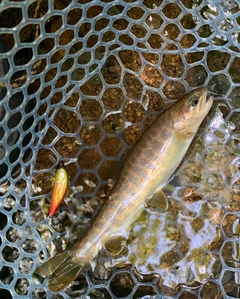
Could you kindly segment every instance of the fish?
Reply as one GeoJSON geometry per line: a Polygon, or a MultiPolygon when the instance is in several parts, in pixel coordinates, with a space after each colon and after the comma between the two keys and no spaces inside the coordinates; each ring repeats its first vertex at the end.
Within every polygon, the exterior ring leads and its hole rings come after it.
{"type": "Polygon", "coordinates": [[[108,198],[96,216],[83,238],[75,240],[71,245],[36,269],[35,274],[44,277],[48,277],[48,286],[51,291],[57,292],[63,290],[81,274],[92,262],[102,247],[106,245],[110,240],[128,234],[130,226],[134,223],[141,214],[145,207],[146,201],[150,200],[156,193],[162,189],[174,172],[184,157],[200,125],[212,106],[213,102],[213,96],[208,95],[208,90],[204,87],[200,87],[187,94],[164,111],[146,130],[138,140],[123,164],[122,169],[114,186],[108,198]]]}
{"type": "Polygon", "coordinates": [[[63,199],[66,194],[68,186],[68,175],[63,162],[61,161],[58,166],[54,177],[54,181],[51,198],[51,202],[49,212],[49,216],[53,216],[63,199]]]}

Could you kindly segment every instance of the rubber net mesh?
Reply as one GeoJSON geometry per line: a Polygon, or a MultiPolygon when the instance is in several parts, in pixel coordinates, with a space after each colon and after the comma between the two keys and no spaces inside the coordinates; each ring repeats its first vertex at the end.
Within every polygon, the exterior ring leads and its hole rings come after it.
{"type": "Polygon", "coordinates": [[[240,52],[240,3],[234,0],[189,0],[169,1],[155,0],[97,1],[83,0],[75,1],[65,0],[11,1],[1,0],[0,5],[0,230],[0,298],[173,298],[239,298],[240,266],[240,213],[240,162],[239,158],[240,148],[240,52]],[[81,236],[90,220],[97,212],[115,182],[118,162],[124,153],[130,149],[143,131],[167,104],[198,86],[206,86],[215,96],[213,108],[201,127],[190,151],[164,190],[169,199],[169,208],[166,212],[146,209],[131,230],[128,242],[123,251],[117,256],[112,256],[104,251],[99,254],[95,269],[88,268],[74,283],[60,293],[52,293],[47,286],[47,280],[39,281],[31,277],[34,270],[47,259],[66,247],[72,240],[81,236]],[[70,178],[69,192],[53,218],[48,217],[53,175],[59,161],[64,161],[70,178]]]}

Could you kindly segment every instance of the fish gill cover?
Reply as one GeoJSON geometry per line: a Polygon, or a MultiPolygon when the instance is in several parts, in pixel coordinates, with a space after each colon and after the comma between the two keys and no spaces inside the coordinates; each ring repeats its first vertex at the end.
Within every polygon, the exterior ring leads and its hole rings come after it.
{"type": "Polygon", "coordinates": [[[157,0],[131,1],[59,1],[2,1],[0,5],[0,166],[0,191],[1,195],[0,214],[0,250],[2,258],[0,268],[0,295],[4,298],[159,298],[228,298],[239,298],[240,262],[239,234],[240,182],[239,158],[240,150],[240,97],[240,63],[239,44],[240,11],[238,1],[193,1],[185,0],[174,2],[157,0]],[[57,294],[48,290],[47,281],[39,282],[31,277],[37,266],[66,247],[74,239],[82,235],[91,218],[96,214],[116,180],[117,164],[122,155],[131,148],[144,130],[169,103],[178,99],[188,91],[199,86],[206,86],[215,96],[214,107],[201,127],[193,144],[182,164],[164,189],[169,201],[169,209],[163,212],[146,209],[132,228],[127,245],[117,257],[101,252],[94,270],[89,269],[65,290],[57,294]],[[48,219],[53,174],[60,160],[65,162],[70,179],[69,192],[55,216],[48,219]]]}

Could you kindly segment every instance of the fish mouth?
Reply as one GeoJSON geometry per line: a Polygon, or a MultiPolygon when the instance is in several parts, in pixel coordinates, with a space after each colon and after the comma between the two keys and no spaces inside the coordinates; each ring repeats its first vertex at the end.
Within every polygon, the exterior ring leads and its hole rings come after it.
{"type": "Polygon", "coordinates": [[[205,99],[205,103],[207,107],[208,112],[211,108],[213,103],[214,98],[213,95],[212,95],[208,92],[207,91],[205,99]]]}
{"type": "Polygon", "coordinates": [[[210,95],[209,91],[206,96],[206,104],[210,99],[210,102],[213,98],[213,95],[210,95]]]}
{"type": "Polygon", "coordinates": [[[211,102],[213,100],[213,96],[211,95],[206,87],[201,87],[200,89],[199,87],[198,93],[199,91],[199,95],[202,100],[203,103],[205,104],[211,102]]]}
{"type": "Polygon", "coordinates": [[[199,112],[201,111],[206,115],[208,113],[212,106],[214,97],[211,95],[206,87],[201,87],[203,88],[199,88],[200,99],[199,112]]]}

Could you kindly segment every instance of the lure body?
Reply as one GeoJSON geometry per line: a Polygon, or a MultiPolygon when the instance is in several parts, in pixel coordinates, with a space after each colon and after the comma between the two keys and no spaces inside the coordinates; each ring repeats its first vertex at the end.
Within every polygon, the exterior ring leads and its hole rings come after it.
{"type": "Polygon", "coordinates": [[[61,252],[38,268],[35,273],[44,277],[49,275],[49,288],[53,291],[59,291],[63,289],[84,271],[108,240],[115,237],[126,233],[130,226],[138,217],[144,209],[144,204],[146,199],[152,197],[154,193],[163,187],[176,169],[187,151],[201,123],[211,108],[213,101],[213,97],[207,98],[207,88],[199,88],[185,96],[163,112],[153,124],[146,130],[133,148],[130,154],[124,163],[122,170],[119,175],[118,179],[109,197],[97,215],[88,231],[82,239],[78,239],[69,247],[65,251],[61,252]]]}
{"type": "Polygon", "coordinates": [[[60,162],[60,163],[56,171],[56,173],[54,179],[54,183],[52,191],[50,208],[49,212],[49,216],[52,216],[56,211],[63,199],[66,194],[68,185],[68,175],[64,166],[63,162],[60,162]]]}

